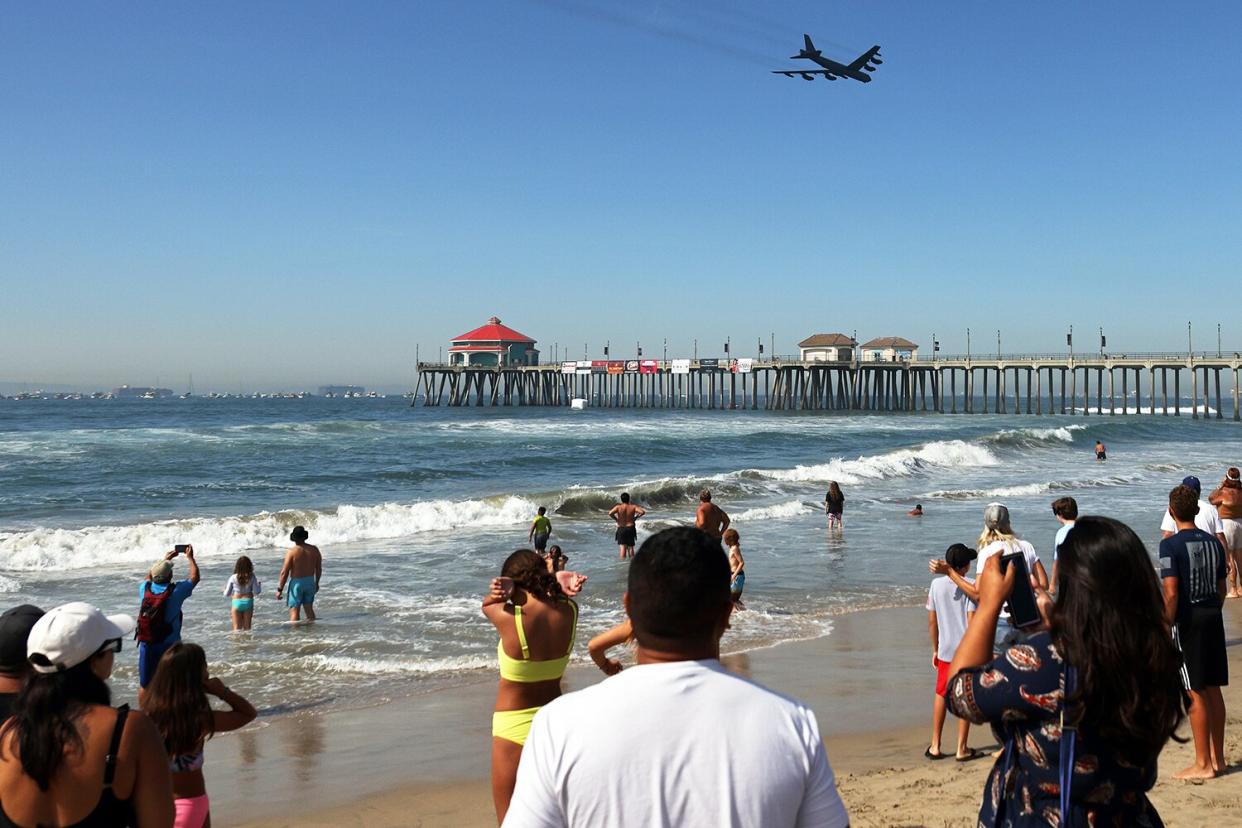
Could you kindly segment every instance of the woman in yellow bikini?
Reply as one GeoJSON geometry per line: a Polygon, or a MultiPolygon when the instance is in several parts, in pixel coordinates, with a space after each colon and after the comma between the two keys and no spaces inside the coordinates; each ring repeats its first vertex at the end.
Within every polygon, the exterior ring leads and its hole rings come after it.
{"type": "Polygon", "coordinates": [[[520,755],[535,713],[543,706],[561,694],[560,682],[569,660],[575,640],[578,611],[577,604],[565,596],[555,576],[549,571],[543,558],[531,550],[517,550],[504,562],[501,577],[493,580],[482,606],[483,613],[497,628],[500,638],[497,650],[500,670],[500,678],[493,720],[492,781],[494,802],[499,822],[503,822],[514,788],[520,755]]]}

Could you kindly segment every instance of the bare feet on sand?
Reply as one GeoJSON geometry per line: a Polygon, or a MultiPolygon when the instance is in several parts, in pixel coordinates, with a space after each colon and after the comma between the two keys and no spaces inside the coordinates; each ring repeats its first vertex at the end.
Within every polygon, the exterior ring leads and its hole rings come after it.
{"type": "Polygon", "coordinates": [[[1174,775],[1174,779],[1185,780],[1202,780],[1214,778],[1217,774],[1215,770],[1209,766],[1204,768],[1196,764],[1186,768],[1174,775]]]}

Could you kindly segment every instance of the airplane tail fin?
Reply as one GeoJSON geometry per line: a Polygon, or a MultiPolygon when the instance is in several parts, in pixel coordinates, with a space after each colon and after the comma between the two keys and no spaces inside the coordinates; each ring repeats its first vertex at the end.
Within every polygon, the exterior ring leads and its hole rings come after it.
{"type": "Polygon", "coordinates": [[[791,59],[804,58],[810,58],[814,56],[818,56],[822,54],[821,50],[816,49],[808,33],[804,35],[804,48],[797,54],[791,56],[791,59]]]}

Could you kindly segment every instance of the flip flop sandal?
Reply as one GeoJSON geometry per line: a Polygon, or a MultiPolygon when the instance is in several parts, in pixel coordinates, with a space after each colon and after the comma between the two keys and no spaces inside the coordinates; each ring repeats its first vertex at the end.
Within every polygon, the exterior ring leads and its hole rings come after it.
{"type": "Polygon", "coordinates": [[[924,757],[933,761],[945,759],[948,755],[943,753],[936,754],[932,754],[930,746],[924,751],[924,757]]]}
{"type": "Polygon", "coordinates": [[[968,762],[976,759],[983,758],[985,754],[974,748],[969,748],[968,753],[962,756],[955,756],[955,760],[958,762],[968,762]]]}

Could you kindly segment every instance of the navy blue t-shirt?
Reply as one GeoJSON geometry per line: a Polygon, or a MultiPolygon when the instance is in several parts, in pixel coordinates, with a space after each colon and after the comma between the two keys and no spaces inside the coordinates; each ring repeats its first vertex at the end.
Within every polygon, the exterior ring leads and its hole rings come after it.
{"type": "Polygon", "coordinates": [[[1221,608],[1223,604],[1219,591],[1219,582],[1226,577],[1227,569],[1225,553],[1217,537],[1195,528],[1182,530],[1161,541],[1159,549],[1160,571],[1161,578],[1178,577],[1178,602],[1176,620],[1181,621],[1187,617],[1191,607],[1221,608]]]}

